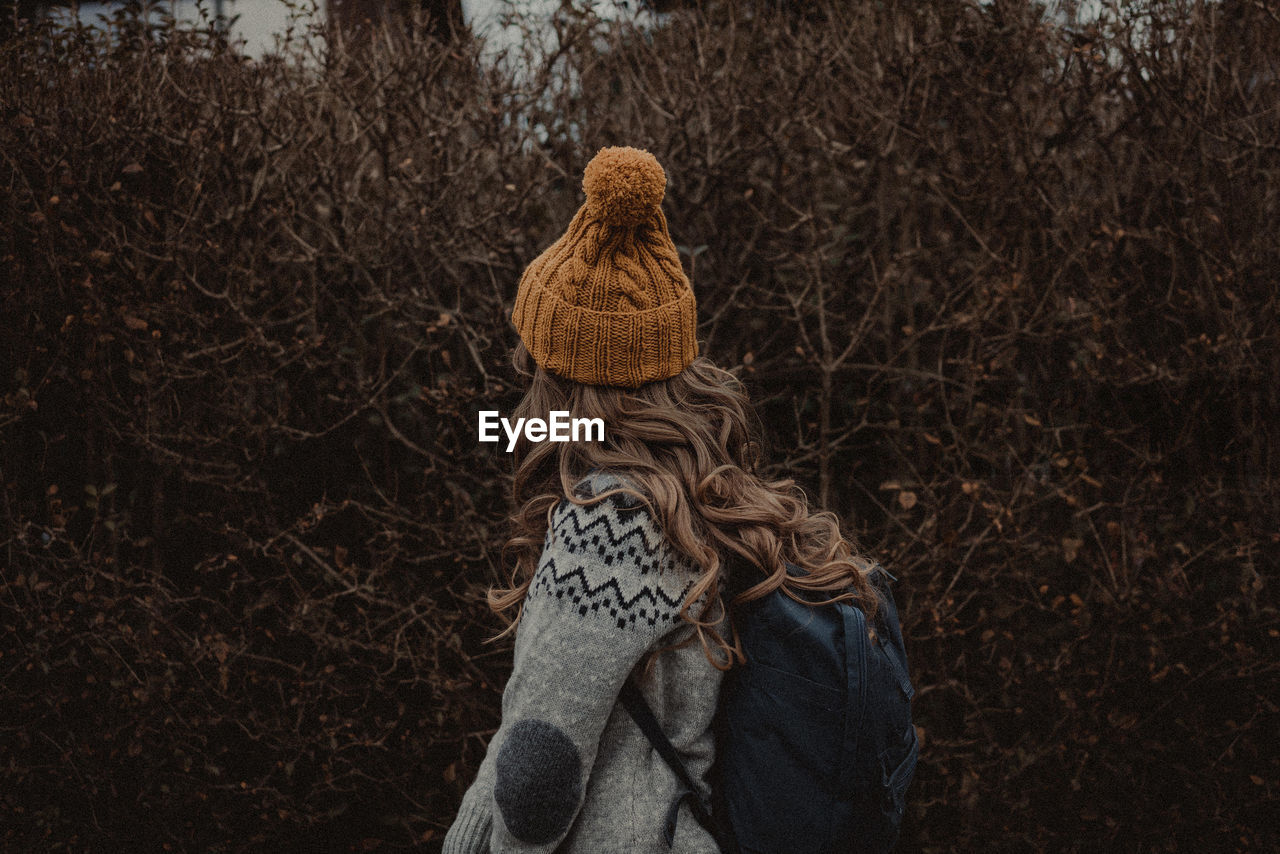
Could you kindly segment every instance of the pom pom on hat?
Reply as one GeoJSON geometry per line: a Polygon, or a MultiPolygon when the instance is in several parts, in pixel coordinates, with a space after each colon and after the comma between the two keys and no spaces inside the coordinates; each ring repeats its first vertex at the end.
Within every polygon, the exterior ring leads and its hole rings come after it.
{"type": "Polygon", "coordinates": [[[656,213],[664,196],[666,180],[665,172],[654,156],[646,151],[630,147],[607,147],[600,150],[585,168],[582,185],[587,197],[586,203],[589,213],[611,225],[627,227],[638,225],[656,213]]]}

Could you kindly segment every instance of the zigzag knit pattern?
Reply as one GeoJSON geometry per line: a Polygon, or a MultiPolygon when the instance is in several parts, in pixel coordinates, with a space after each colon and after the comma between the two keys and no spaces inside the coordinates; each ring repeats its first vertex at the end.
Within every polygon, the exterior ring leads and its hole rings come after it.
{"type": "Polygon", "coordinates": [[[621,629],[677,623],[680,609],[697,573],[688,560],[676,555],[644,507],[629,508],[613,497],[584,506],[563,500],[553,516],[553,523],[547,533],[545,554],[537,570],[527,596],[554,597],[581,617],[605,617],[621,629]]]}

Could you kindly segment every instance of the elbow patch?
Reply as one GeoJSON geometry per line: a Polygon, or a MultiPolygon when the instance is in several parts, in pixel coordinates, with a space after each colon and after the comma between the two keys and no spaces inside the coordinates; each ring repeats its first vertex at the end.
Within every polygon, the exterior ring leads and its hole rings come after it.
{"type": "Polygon", "coordinates": [[[543,844],[554,840],[567,830],[575,814],[582,795],[582,769],[578,750],[572,741],[562,730],[550,723],[535,719],[521,719],[512,726],[497,755],[494,797],[508,829],[518,839],[529,844],[543,844]]]}

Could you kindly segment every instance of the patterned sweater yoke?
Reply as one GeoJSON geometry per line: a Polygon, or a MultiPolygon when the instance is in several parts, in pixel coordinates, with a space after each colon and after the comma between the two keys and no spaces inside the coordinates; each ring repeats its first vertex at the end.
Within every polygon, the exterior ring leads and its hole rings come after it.
{"type": "Polygon", "coordinates": [[[665,548],[665,540],[652,525],[645,510],[628,510],[623,496],[604,498],[612,507],[601,504],[580,508],[567,503],[556,514],[545,545],[545,553],[529,595],[554,595],[578,606],[579,617],[600,616],[602,606],[620,630],[630,629],[640,620],[652,629],[676,620],[689,585],[686,578],[676,577],[677,561],[665,548]],[[659,570],[669,573],[664,579],[659,570]]]}
{"type": "MultiPolygon", "coordinates": [[[[645,507],[620,493],[581,506],[564,498],[554,511],[516,633],[513,669],[502,694],[502,720],[444,842],[444,854],[519,852],[716,852],[714,843],[683,806],[671,850],[661,840],[661,823],[680,785],[617,700],[622,685],[649,650],[675,642],[693,630],[678,615],[701,570],[672,547],[645,507]]],[[[707,661],[700,643],[659,654],[653,679],[640,686],[700,785],[713,759],[712,722],[722,674],[707,661]]],[[[578,485],[578,493],[589,498],[626,482],[616,475],[597,471],[578,485]]]]}

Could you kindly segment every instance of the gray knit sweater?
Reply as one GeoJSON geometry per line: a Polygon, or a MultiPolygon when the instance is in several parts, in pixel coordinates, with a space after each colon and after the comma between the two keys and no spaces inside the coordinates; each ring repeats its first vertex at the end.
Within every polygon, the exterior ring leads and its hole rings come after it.
{"type": "MultiPolygon", "coordinates": [[[[620,687],[648,650],[685,638],[694,630],[678,617],[680,605],[699,573],[694,563],[676,553],[644,506],[618,495],[583,507],[564,499],[555,510],[516,633],[513,670],[503,692],[501,723],[444,841],[443,854],[548,852],[716,854],[715,844],[690,813],[687,800],[680,809],[673,846],[669,850],[661,837],[665,813],[681,785],[618,701],[620,687]]],[[[659,655],[652,678],[638,685],[695,781],[704,786],[714,747],[711,725],[723,675],[707,659],[698,641],[659,655]]],[[[597,471],[578,487],[589,494],[623,483],[612,475],[597,471]]]]}

